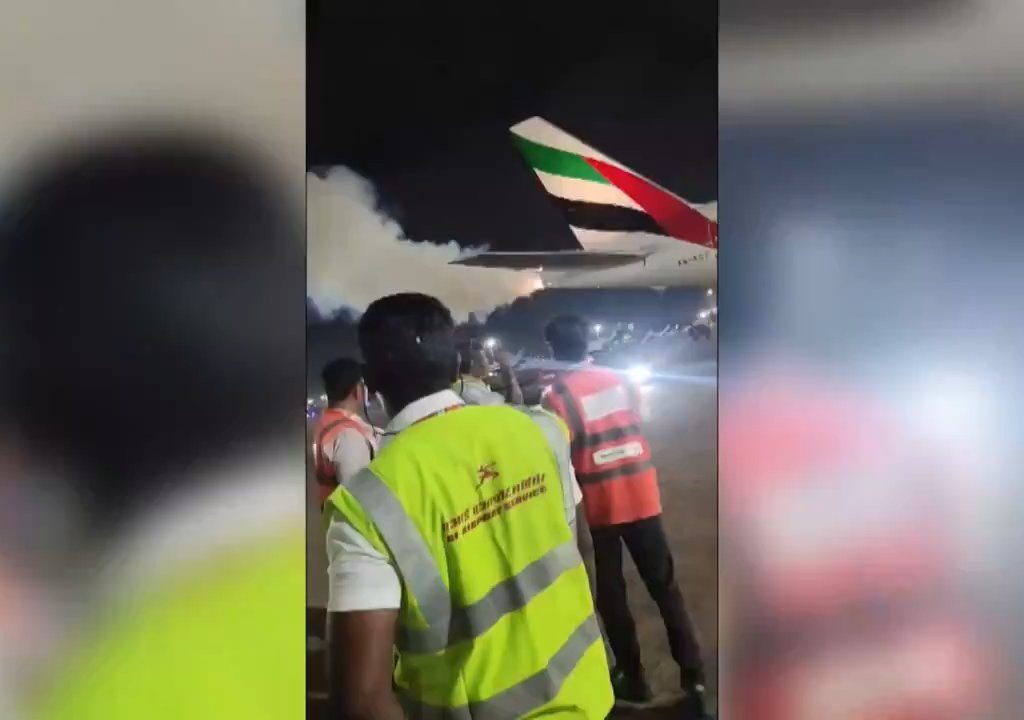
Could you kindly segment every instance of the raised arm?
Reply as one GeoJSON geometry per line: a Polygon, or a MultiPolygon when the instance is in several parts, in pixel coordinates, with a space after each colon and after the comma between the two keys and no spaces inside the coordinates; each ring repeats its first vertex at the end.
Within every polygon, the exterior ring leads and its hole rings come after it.
{"type": "Polygon", "coordinates": [[[501,350],[496,353],[496,359],[504,376],[506,387],[505,400],[512,405],[520,405],[524,404],[524,400],[522,391],[515,373],[512,367],[512,359],[510,354],[506,350],[501,350]]]}

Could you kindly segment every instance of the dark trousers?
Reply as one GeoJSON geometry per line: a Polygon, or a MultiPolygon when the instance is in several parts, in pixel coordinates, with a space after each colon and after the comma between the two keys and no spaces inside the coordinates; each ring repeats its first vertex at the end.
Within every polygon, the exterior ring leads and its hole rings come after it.
{"type": "Polygon", "coordinates": [[[629,609],[623,568],[622,545],[626,546],[652,599],[656,602],[665,625],[672,656],[681,669],[684,684],[703,683],[703,668],[696,633],[674,575],[674,564],[660,516],[627,524],[591,529],[595,555],[597,607],[603,621],[618,668],[628,675],[638,678],[642,667],[635,623],[629,609]]]}

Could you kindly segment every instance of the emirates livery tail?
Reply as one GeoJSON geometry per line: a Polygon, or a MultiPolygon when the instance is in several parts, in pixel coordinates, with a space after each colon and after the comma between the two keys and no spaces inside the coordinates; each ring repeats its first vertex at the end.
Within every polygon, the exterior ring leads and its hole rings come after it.
{"type": "Polygon", "coordinates": [[[464,265],[543,269],[545,285],[570,287],[631,286],[677,286],[714,284],[718,237],[715,204],[697,206],[686,201],[604,155],[541,118],[535,116],[512,127],[513,141],[553,202],[559,206],[582,249],[575,251],[483,253],[456,261],[464,265]]]}

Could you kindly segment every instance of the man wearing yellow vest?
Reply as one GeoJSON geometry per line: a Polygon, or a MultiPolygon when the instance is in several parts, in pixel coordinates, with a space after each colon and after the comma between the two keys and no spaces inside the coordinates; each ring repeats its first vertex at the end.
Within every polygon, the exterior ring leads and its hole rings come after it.
{"type": "Polygon", "coordinates": [[[604,720],[613,704],[608,665],[574,531],[575,505],[573,501],[567,429],[554,415],[502,406],[468,406],[450,389],[458,369],[451,314],[438,300],[424,295],[402,294],[379,299],[368,308],[358,326],[369,391],[380,393],[391,416],[379,454],[367,468],[341,484],[327,502],[330,579],[329,615],[333,677],[346,718],[385,720],[432,718],[459,720],[510,720],[514,718],[570,718],[604,720]]]}

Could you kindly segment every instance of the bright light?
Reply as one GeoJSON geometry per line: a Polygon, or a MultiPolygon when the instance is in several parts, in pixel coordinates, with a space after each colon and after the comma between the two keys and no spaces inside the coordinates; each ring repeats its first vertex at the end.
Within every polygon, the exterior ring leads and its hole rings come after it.
{"type": "Polygon", "coordinates": [[[490,337],[485,340],[484,344],[486,348],[491,349],[495,348],[497,344],[496,338],[490,337]]]}
{"type": "Polygon", "coordinates": [[[699,312],[699,317],[702,319],[707,319],[709,316],[709,311],[707,310],[703,310],[699,312]]]}
{"type": "Polygon", "coordinates": [[[948,441],[967,440],[992,444],[999,433],[994,423],[995,394],[983,375],[955,370],[942,370],[934,369],[919,374],[915,382],[911,383],[906,408],[919,430],[927,435],[948,441]]]}
{"type": "Polygon", "coordinates": [[[631,381],[637,384],[643,384],[651,378],[652,372],[648,366],[644,365],[634,365],[627,370],[627,375],[631,381]]]}
{"type": "Polygon", "coordinates": [[[709,296],[713,296],[714,294],[714,292],[712,288],[708,288],[706,292],[706,295],[709,296]]]}
{"type": "Polygon", "coordinates": [[[593,330],[595,334],[599,334],[602,330],[602,325],[599,323],[593,325],[593,330]]]}

